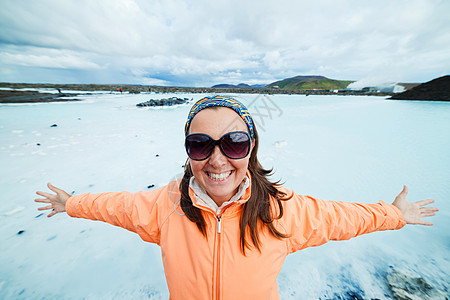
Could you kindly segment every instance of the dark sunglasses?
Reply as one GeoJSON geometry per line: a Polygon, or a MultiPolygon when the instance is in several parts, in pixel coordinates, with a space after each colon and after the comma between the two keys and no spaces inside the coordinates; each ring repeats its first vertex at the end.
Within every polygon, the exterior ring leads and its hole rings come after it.
{"type": "Polygon", "coordinates": [[[241,131],[237,131],[233,132],[230,132],[222,136],[219,140],[215,140],[208,135],[200,133],[189,134],[185,139],[185,146],[187,154],[191,159],[199,161],[204,160],[210,157],[216,145],[218,145],[224,155],[231,159],[240,159],[245,157],[249,154],[251,147],[251,137],[247,132],[241,131]]]}

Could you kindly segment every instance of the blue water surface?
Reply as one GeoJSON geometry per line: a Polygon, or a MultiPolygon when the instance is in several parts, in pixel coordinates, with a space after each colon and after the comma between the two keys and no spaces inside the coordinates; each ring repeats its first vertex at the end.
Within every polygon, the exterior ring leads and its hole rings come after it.
{"type": "MultiPolygon", "coordinates": [[[[147,100],[175,95],[159,95],[98,94],[81,96],[84,101],[30,105],[0,105],[0,299],[36,299],[49,298],[72,299],[168,299],[159,247],[141,241],[135,234],[103,223],[72,219],[63,213],[49,219],[36,210],[39,205],[33,202],[35,190],[46,190],[45,184],[49,181],[71,193],[114,191],[137,191],[162,186],[182,171],[186,156],[183,148],[184,124],[190,105],[160,109],[139,109],[134,105],[147,100]]],[[[440,102],[387,100],[383,97],[279,95],[270,96],[234,94],[251,109],[260,134],[259,159],[265,167],[274,169],[273,179],[283,181],[286,187],[297,192],[328,200],[375,203],[380,200],[391,203],[405,184],[409,189],[408,200],[413,202],[433,197],[441,211],[431,219],[436,225],[430,227],[409,225],[398,231],[378,232],[341,242],[331,242],[319,247],[306,249],[289,256],[278,278],[281,299],[390,299],[392,294],[386,277],[392,269],[426,280],[431,286],[448,292],[450,279],[450,154],[450,103],[440,102]]],[[[177,94],[195,100],[205,95],[193,94],[177,94]]]]}

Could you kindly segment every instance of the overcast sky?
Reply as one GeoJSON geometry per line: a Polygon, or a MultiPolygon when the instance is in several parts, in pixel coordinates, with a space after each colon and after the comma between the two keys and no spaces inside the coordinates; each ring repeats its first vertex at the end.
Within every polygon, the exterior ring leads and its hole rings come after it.
{"type": "Polygon", "coordinates": [[[200,0],[104,0],[100,1],[86,0],[69,1],[61,0],[2,0],[0,14],[0,82],[103,83],[122,83],[183,86],[209,86],[220,83],[267,84],[277,80],[298,75],[322,75],[333,79],[358,80],[363,84],[390,82],[424,82],[450,73],[450,0],[444,0],[313,0],[282,0],[272,1],[228,0],[224,1],[200,0]]]}

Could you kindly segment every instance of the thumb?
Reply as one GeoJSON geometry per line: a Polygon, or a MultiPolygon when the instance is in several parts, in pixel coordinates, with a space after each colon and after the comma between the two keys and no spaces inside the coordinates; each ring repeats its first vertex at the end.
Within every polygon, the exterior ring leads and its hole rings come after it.
{"type": "Polygon", "coordinates": [[[406,200],[406,197],[408,193],[408,189],[406,185],[403,185],[403,189],[402,190],[395,198],[393,204],[397,206],[398,207],[403,204],[406,200]]]}
{"type": "Polygon", "coordinates": [[[403,188],[399,195],[400,196],[406,197],[408,193],[408,187],[405,185],[403,185],[403,188]]]}
{"type": "Polygon", "coordinates": [[[64,191],[62,191],[62,190],[54,186],[49,182],[47,185],[49,189],[58,194],[64,191]]]}

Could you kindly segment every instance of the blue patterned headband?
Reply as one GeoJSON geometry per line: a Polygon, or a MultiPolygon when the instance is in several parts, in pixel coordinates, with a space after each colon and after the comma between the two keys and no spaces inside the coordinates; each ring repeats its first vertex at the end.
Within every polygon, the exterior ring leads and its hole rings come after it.
{"type": "Polygon", "coordinates": [[[205,97],[196,102],[190,111],[186,122],[185,129],[186,136],[191,122],[195,115],[200,111],[206,108],[215,106],[222,107],[227,107],[233,109],[243,120],[246,124],[249,130],[251,138],[254,139],[254,127],[252,119],[248,110],[243,104],[236,100],[230,97],[222,96],[216,96],[210,97],[205,97]]]}

